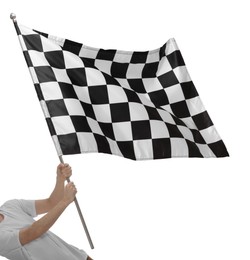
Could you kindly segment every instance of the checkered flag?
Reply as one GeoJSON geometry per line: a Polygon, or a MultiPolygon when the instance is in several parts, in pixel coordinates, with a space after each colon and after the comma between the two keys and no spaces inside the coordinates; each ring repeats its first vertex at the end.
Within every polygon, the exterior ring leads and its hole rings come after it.
{"type": "Polygon", "coordinates": [[[189,75],[180,51],[174,39],[170,39],[159,49],[144,52],[132,51],[107,50],[89,47],[79,43],[50,35],[15,24],[25,58],[30,71],[39,100],[58,154],[63,155],[91,152],[98,152],[119,155],[133,160],[154,159],[177,157],[227,157],[228,153],[224,144],[216,130],[204,106],[189,75]]]}

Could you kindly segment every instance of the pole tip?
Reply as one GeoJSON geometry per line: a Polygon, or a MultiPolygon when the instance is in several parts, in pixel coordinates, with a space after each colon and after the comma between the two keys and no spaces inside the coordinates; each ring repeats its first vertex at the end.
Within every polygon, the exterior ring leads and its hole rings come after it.
{"type": "Polygon", "coordinates": [[[16,15],[13,13],[10,14],[10,19],[14,20],[13,21],[14,23],[16,19],[16,15]]]}

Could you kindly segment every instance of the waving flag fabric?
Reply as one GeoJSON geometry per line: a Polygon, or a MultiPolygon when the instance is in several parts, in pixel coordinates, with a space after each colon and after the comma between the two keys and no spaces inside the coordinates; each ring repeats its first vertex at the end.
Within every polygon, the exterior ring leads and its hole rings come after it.
{"type": "Polygon", "coordinates": [[[98,152],[118,155],[135,160],[168,158],[175,157],[222,157],[229,156],[226,148],[207,113],[187,70],[181,53],[174,39],[170,39],[160,48],[150,51],[123,51],[111,49],[107,50],[89,47],[73,41],[50,35],[16,24],[18,35],[34,84],[42,108],[57,151],[58,155],[75,154],[89,152],[98,152]]]}

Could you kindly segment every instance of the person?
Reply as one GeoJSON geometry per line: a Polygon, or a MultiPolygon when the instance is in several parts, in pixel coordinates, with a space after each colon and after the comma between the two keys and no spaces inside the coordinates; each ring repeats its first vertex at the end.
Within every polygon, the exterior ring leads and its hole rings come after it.
{"type": "Polygon", "coordinates": [[[57,167],[57,177],[55,187],[51,195],[47,199],[37,200],[20,200],[16,199],[5,202],[0,208],[0,255],[12,260],[93,260],[87,255],[85,251],[79,249],[74,246],[67,243],[49,230],[64,211],[74,200],[77,190],[73,182],[69,182],[66,186],[64,182],[73,174],[70,165],[61,163],[57,167]],[[46,214],[39,219],[35,221],[34,217],[41,214],[46,214]]]}

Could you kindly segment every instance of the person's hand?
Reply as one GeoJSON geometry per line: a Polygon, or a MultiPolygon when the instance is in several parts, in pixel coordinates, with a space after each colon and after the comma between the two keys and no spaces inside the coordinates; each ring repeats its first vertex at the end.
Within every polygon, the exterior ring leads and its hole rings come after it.
{"type": "Polygon", "coordinates": [[[67,178],[71,177],[72,173],[72,170],[69,164],[65,163],[64,164],[60,163],[57,167],[57,177],[59,180],[63,180],[64,182],[67,178]]]}
{"type": "Polygon", "coordinates": [[[76,193],[77,193],[77,190],[73,182],[69,182],[65,187],[64,190],[64,194],[63,201],[67,203],[68,204],[69,204],[74,201],[76,193]]]}

